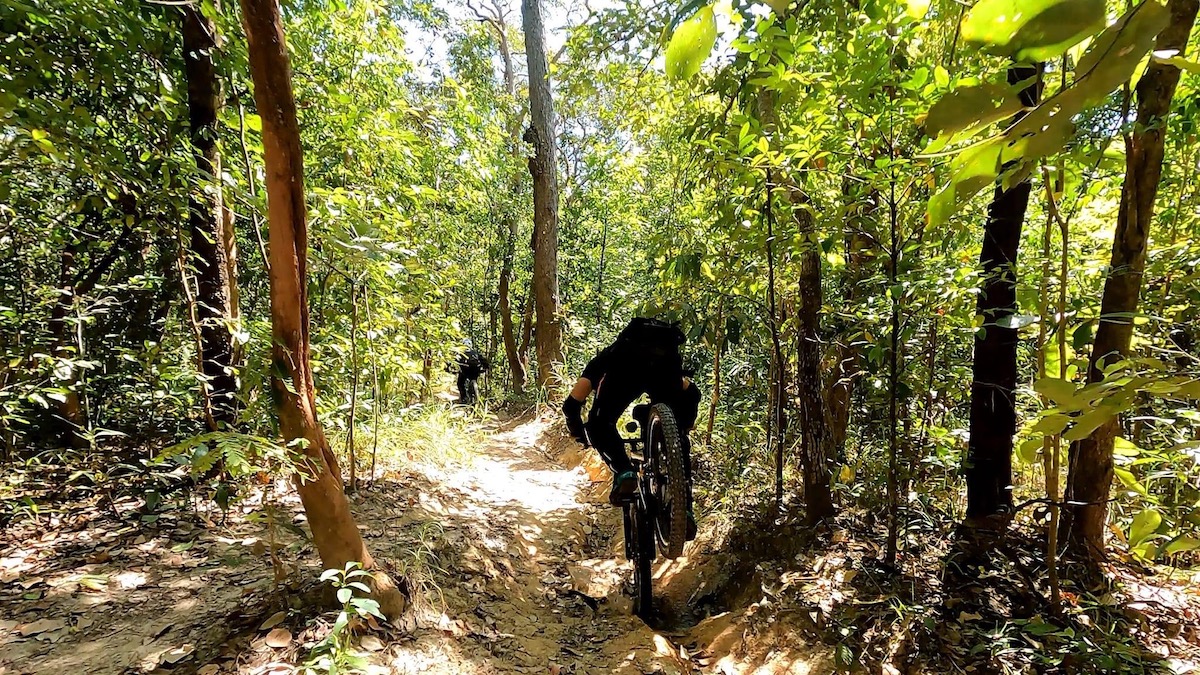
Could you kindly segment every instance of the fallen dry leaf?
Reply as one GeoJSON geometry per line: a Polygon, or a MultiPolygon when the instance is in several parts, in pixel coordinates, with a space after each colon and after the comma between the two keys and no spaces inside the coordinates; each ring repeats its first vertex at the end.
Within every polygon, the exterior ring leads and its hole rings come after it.
{"type": "Polygon", "coordinates": [[[360,643],[362,648],[372,652],[382,651],[385,646],[380,639],[372,635],[368,635],[363,637],[360,643]]]}
{"type": "Polygon", "coordinates": [[[189,643],[181,646],[170,649],[163,653],[161,657],[162,662],[172,664],[177,663],[187,658],[193,654],[195,650],[195,646],[189,643]]]}
{"type": "Polygon", "coordinates": [[[286,628],[276,628],[269,633],[264,641],[266,645],[273,648],[283,648],[289,646],[292,640],[292,635],[286,628]]]}
{"type": "Polygon", "coordinates": [[[26,637],[37,634],[62,628],[66,625],[65,621],[50,619],[41,619],[25,625],[20,628],[19,632],[21,636],[26,637]]]}
{"type": "Polygon", "coordinates": [[[268,630],[277,626],[286,619],[287,613],[283,611],[279,611],[272,615],[263,622],[260,626],[260,630],[268,630]]]}
{"type": "Polygon", "coordinates": [[[197,671],[197,675],[216,675],[219,671],[219,666],[213,664],[209,664],[204,666],[197,671]]]}

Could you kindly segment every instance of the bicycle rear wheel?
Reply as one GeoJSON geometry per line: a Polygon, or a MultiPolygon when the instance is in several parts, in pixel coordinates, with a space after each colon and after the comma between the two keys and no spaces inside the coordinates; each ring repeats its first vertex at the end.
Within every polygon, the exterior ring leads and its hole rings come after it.
{"type": "Polygon", "coordinates": [[[634,566],[634,579],[633,610],[634,614],[644,619],[648,619],[652,612],[652,563],[655,556],[655,543],[648,515],[643,505],[639,501],[626,506],[626,521],[632,530],[628,538],[634,542],[635,548],[631,555],[634,566]]]}
{"type": "Polygon", "coordinates": [[[654,529],[662,553],[672,560],[682,555],[687,539],[687,489],[682,442],[674,415],[667,405],[660,403],[652,407],[650,417],[650,456],[652,460],[652,488],[657,509],[654,529]]]}

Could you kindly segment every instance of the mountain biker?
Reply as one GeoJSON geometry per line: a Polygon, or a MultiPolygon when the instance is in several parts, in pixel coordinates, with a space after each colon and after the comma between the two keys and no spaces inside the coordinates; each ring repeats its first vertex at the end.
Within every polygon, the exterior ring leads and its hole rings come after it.
{"type": "Polygon", "coordinates": [[[447,371],[452,372],[457,372],[457,386],[459,394],[458,403],[468,405],[474,404],[478,399],[476,381],[483,373],[490,369],[490,362],[483,354],[473,348],[469,347],[458,353],[453,364],[448,364],[447,371]]]}
{"type": "Polygon", "coordinates": [[[621,332],[613,344],[599,352],[587,365],[562,405],[570,435],[586,446],[590,441],[615,476],[608,500],[616,506],[631,500],[637,488],[637,478],[616,427],[619,419],[629,405],[643,393],[648,394],[652,403],[665,403],[674,413],[680,433],[688,484],[688,523],[689,539],[694,537],[694,518],[691,507],[691,477],[689,432],[696,422],[701,394],[684,370],[679,348],[686,339],[676,325],[650,318],[634,318],[621,332]],[[583,402],[594,390],[595,396],[586,425],[581,416],[583,402]]]}

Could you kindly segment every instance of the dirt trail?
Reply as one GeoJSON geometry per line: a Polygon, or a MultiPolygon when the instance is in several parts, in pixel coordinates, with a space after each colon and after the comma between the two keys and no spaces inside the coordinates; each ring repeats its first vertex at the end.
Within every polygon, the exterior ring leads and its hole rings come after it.
{"type": "MultiPolygon", "coordinates": [[[[361,531],[378,558],[413,585],[413,608],[399,623],[372,635],[371,672],[431,675],[712,673],[723,675],[832,673],[820,650],[769,612],[757,611],[758,586],[745,583],[735,609],[680,631],[654,630],[632,615],[619,512],[606,504],[608,474],[592,451],[583,452],[544,416],[486,424],[487,439],[473,458],[438,468],[411,461],[387,470],[351,498],[361,531]]],[[[320,572],[294,491],[284,489],[274,498],[280,522],[273,531],[248,516],[258,508],[251,500],[223,518],[199,505],[146,515],[132,497],[105,509],[92,505],[0,532],[0,675],[67,673],[102,675],[119,673],[279,675],[296,672],[328,630],[332,615],[306,591],[320,572]],[[273,540],[289,581],[277,588],[273,583],[268,543],[273,540]],[[275,625],[290,632],[281,645],[266,634],[275,625]]],[[[717,588],[728,587],[730,565],[740,554],[714,542],[689,545],[693,559],[659,563],[655,592],[677,606],[696,607],[717,588]]]]}
{"type": "Polygon", "coordinates": [[[395,673],[691,673],[691,665],[680,658],[678,646],[631,615],[629,599],[621,587],[631,572],[620,552],[619,513],[604,503],[604,485],[589,478],[604,479],[594,463],[567,469],[558,457],[565,445],[548,432],[548,420],[540,418],[498,427],[479,456],[467,466],[415,476],[420,493],[397,526],[406,531],[428,533],[432,523],[441,522],[440,543],[434,545],[441,569],[433,578],[440,591],[425,591],[412,642],[395,645],[389,665],[395,673]]]}
{"type": "MultiPolygon", "coordinates": [[[[419,491],[396,526],[407,532],[426,530],[435,521],[443,526],[436,552],[443,568],[435,576],[440,589],[417,616],[410,639],[391,646],[387,659],[375,660],[393,673],[451,673],[650,674],[717,673],[724,675],[833,672],[824,649],[814,649],[776,620],[757,621],[744,611],[720,614],[686,630],[654,630],[632,615],[627,585],[633,571],[624,558],[619,512],[606,503],[608,475],[593,451],[582,451],[543,417],[497,425],[478,458],[467,466],[412,476],[404,492],[419,491]]],[[[713,570],[681,559],[656,565],[656,594],[669,585],[695,596],[713,570]]],[[[412,551],[413,540],[392,536],[392,540],[412,551]]],[[[692,543],[689,555],[703,548],[692,543]]],[[[391,554],[402,558],[403,548],[391,554]]]]}

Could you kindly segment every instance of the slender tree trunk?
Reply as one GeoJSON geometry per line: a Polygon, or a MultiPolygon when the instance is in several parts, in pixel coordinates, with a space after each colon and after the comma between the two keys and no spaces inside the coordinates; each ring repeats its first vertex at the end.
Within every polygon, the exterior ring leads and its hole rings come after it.
{"type": "MultiPolygon", "coordinates": [[[[850,405],[855,385],[859,377],[860,348],[851,335],[843,334],[834,350],[834,361],[825,382],[825,400],[830,447],[829,459],[837,463],[845,462],[845,448],[850,416],[850,405]]],[[[862,203],[850,203],[851,215],[849,222],[850,230],[845,234],[846,264],[843,279],[845,305],[851,307],[856,306],[861,296],[860,284],[866,275],[868,242],[866,237],[860,232],[864,225],[864,215],[873,215],[877,210],[878,193],[873,190],[862,203]]],[[[848,178],[843,185],[843,192],[848,194],[850,187],[848,178]]]]}
{"type": "MultiPolygon", "coordinates": [[[[60,274],[58,296],[48,321],[50,351],[56,358],[67,360],[81,357],[72,346],[74,331],[68,332],[69,324],[68,316],[74,312],[77,298],[88,294],[93,290],[126,247],[132,228],[127,223],[108,250],[85,271],[78,269],[79,244],[67,244],[60,255],[60,274]]],[[[79,393],[79,372],[75,367],[66,368],[58,384],[68,390],[63,399],[56,404],[55,417],[50,424],[59,440],[74,447],[84,447],[89,441],[79,432],[87,426],[79,393]]],[[[135,215],[135,200],[127,195],[122,197],[122,209],[129,218],[135,215]]]]}
{"type": "MultiPolygon", "coordinates": [[[[966,463],[967,499],[966,525],[972,529],[1003,530],[1012,514],[1012,453],[1016,422],[1014,393],[1017,379],[1017,330],[1012,322],[1018,310],[1016,298],[1016,264],[1021,233],[1031,188],[1030,180],[1026,179],[1006,190],[998,183],[986,220],[980,259],[983,274],[980,293],[977,298],[977,316],[983,317],[983,326],[977,334],[974,346],[970,417],[970,433],[966,463]]],[[[1035,82],[1021,91],[1020,96],[1026,106],[1036,105],[1041,93],[1040,67],[1013,65],[1007,70],[1010,85],[1036,77],[1035,82]]]]}
{"type": "Polygon", "coordinates": [[[534,260],[533,285],[537,325],[536,330],[536,347],[538,366],[538,385],[543,388],[555,386],[556,369],[563,363],[563,347],[559,308],[559,291],[557,271],[558,237],[558,196],[554,113],[544,39],[544,31],[539,0],[521,0],[529,76],[531,123],[525,138],[534,147],[534,155],[529,160],[529,168],[534,187],[534,260]]]}
{"type": "Polygon", "coordinates": [[[525,298],[524,307],[522,314],[522,320],[521,339],[519,349],[520,358],[528,372],[528,353],[532,346],[534,327],[533,314],[534,316],[534,302],[532,285],[532,281],[525,298]]]}
{"type": "Polygon", "coordinates": [[[251,71],[258,111],[262,117],[270,247],[270,289],[273,345],[272,390],[284,438],[296,448],[309,475],[295,480],[323,567],[340,569],[353,560],[373,571],[373,593],[385,614],[393,618],[402,612],[406,601],[389,577],[378,570],[359,533],[342,486],[337,463],[318,419],[309,353],[309,323],[307,297],[307,220],[304,190],[302,153],[283,25],[277,0],[241,0],[251,71]]]}
{"type": "MultiPolygon", "coordinates": [[[[1166,120],[1180,76],[1180,70],[1173,65],[1152,61],[1137,85],[1137,117],[1133,132],[1126,140],[1126,171],[1109,267],[1101,303],[1101,316],[1089,362],[1088,383],[1102,381],[1104,367],[1129,356],[1134,316],[1137,311],[1155,202],[1163,168],[1166,120]]],[[[1064,521],[1068,550],[1095,561],[1103,557],[1108,502],[1113,474],[1113,441],[1119,433],[1119,420],[1115,418],[1094,431],[1087,439],[1071,444],[1064,521]]],[[[1167,6],[1172,22],[1158,35],[1155,50],[1184,51],[1197,14],[1199,0],[1169,0],[1167,6]]]]}
{"type": "Polygon", "coordinates": [[[359,372],[360,368],[358,358],[357,342],[358,320],[358,296],[356,283],[350,284],[352,306],[351,311],[351,329],[350,333],[351,351],[350,365],[351,369],[351,392],[347,426],[347,435],[346,446],[349,466],[350,492],[358,491],[357,450],[355,435],[359,372]]]}
{"type": "Polygon", "coordinates": [[[772,350],[772,361],[769,403],[770,427],[775,430],[773,437],[768,433],[769,441],[773,441],[773,450],[775,474],[775,508],[777,512],[782,508],[784,492],[784,455],[786,433],[787,363],[782,347],[780,326],[783,322],[777,295],[776,281],[774,196],[773,172],[768,168],[766,175],[765,203],[764,207],[766,231],[766,251],[768,276],[767,291],[767,314],[772,350]]]}
{"type": "Polygon", "coordinates": [[[705,446],[710,448],[714,429],[715,419],[720,399],[721,381],[721,362],[725,331],[724,318],[724,301],[718,305],[716,333],[714,351],[714,382],[710,400],[705,435],[705,446]]]}
{"type": "MultiPolygon", "coordinates": [[[[830,440],[827,427],[820,364],[821,352],[819,330],[822,301],[821,262],[813,215],[808,208],[809,198],[792,176],[784,176],[779,183],[786,187],[788,200],[802,246],[798,255],[800,267],[797,285],[799,306],[797,312],[798,338],[796,383],[800,401],[800,461],[806,507],[805,522],[814,524],[834,514],[829,459],[830,440]]],[[[769,140],[774,148],[782,145],[777,126],[778,117],[774,92],[764,88],[758,94],[757,106],[764,131],[771,136],[769,140]]]]}
{"type": "Polygon", "coordinates": [[[196,316],[200,331],[202,390],[211,411],[209,423],[213,430],[231,426],[237,417],[237,384],[233,330],[236,279],[231,277],[232,263],[229,255],[236,255],[232,238],[232,227],[227,227],[221,189],[221,162],[218,147],[218,119],[221,102],[221,90],[212,58],[218,47],[214,22],[195,6],[185,5],[183,9],[183,46],[191,138],[200,178],[189,194],[189,224],[191,235],[191,262],[196,278],[196,316]]]}
{"type": "MultiPolygon", "coordinates": [[[[57,299],[51,313],[48,323],[53,355],[58,359],[69,359],[75,357],[67,339],[68,316],[74,307],[76,292],[74,280],[76,260],[76,248],[74,244],[67,244],[60,255],[60,280],[57,299]]],[[[67,380],[58,384],[69,389],[63,400],[57,403],[57,417],[54,425],[57,429],[57,436],[71,446],[81,446],[86,444],[82,435],[78,433],[83,427],[84,423],[81,406],[78,394],[73,387],[75,379],[75,372],[73,367],[67,380]]]]}
{"type": "MultiPolygon", "coordinates": [[[[498,291],[498,306],[500,315],[502,338],[511,376],[511,385],[514,391],[519,393],[525,390],[527,373],[518,343],[513,317],[511,298],[511,286],[514,275],[515,251],[519,228],[512,197],[520,191],[520,174],[514,171],[509,178],[509,192],[502,208],[502,228],[506,238],[498,291]]],[[[503,74],[506,91],[512,104],[516,104],[516,78],[506,24],[501,8],[497,6],[495,19],[489,21],[497,35],[503,66],[503,74]]],[[[510,117],[508,128],[510,152],[514,159],[521,156],[520,131],[523,114],[513,110],[510,117]]]]}

